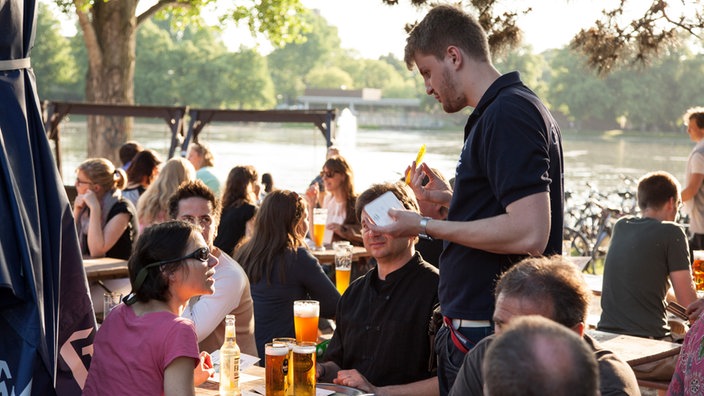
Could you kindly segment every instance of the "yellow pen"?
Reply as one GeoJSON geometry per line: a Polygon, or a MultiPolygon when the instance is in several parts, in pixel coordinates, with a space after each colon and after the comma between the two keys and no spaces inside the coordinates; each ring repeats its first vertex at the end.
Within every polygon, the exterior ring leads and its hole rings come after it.
{"type": "MultiPolygon", "coordinates": [[[[426,150],[426,146],[424,143],[419,149],[415,163],[416,167],[420,166],[423,160],[426,150]]],[[[406,175],[405,182],[407,185],[410,184],[410,170],[409,170],[406,175]]]]}

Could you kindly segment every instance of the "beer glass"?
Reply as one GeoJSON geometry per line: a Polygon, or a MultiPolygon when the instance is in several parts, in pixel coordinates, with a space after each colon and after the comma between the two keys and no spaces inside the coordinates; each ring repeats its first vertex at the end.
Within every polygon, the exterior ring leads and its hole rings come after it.
{"type": "Polygon", "coordinates": [[[285,393],[289,396],[293,395],[293,373],[294,375],[293,366],[293,348],[297,342],[295,338],[285,337],[277,337],[272,340],[273,343],[282,343],[287,345],[288,349],[288,356],[284,363],[284,372],[286,375],[286,386],[287,392],[285,393]]]}
{"type": "Polygon", "coordinates": [[[265,343],[265,373],[266,395],[271,396],[286,396],[287,388],[287,381],[289,354],[289,345],[279,342],[265,343]]]}
{"type": "Polygon", "coordinates": [[[353,257],[352,246],[349,243],[345,244],[338,244],[335,248],[335,267],[336,273],[335,278],[336,287],[339,293],[343,294],[349,285],[350,280],[351,268],[353,257]]]}
{"type": "Polygon", "coordinates": [[[704,250],[693,250],[693,262],[692,266],[693,278],[697,291],[701,291],[704,290],[704,250]]]}
{"type": "Polygon", "coordinates": [[[323,208],[314,208],[313,219],[313,231],[312,233],[315,246],[313,249],[317,251],[321,251],[325,250],[323,242],[324,240],[325,229],[327,220],[327,209],[323,208]]]}
{"type": "Polygon", "coordinates": [[[297,396],[316,396],[316,342],[299,342],[294,346],[293,353],[294,387],[294,394],[297,396]]]}
{"type": "Polygon", "coordinates": [[[317,342],[318,334],[319,302],[314,300],[296,300],[293,307],[294,313],[294,327],[297,341],[300,342],[304,341],[317,342]]]}
{"type": "Polygon", "coordinates": [[[105,292],[104,295],[103,318],[106,318],[110,311],[119,305],[121,301],[122,297],[122,293],[110,292],[105,292]]]}

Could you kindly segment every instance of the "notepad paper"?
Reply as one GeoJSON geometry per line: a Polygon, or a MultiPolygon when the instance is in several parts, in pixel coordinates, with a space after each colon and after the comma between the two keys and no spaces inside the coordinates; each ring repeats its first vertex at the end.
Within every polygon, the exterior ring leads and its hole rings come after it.
{"type": "Polygon", "coordinates": [[[379,226],[385,226],[393,223],[393,219],[388,214],[389,209],[393,208],[396,209],[404,209],[403,205],[391,191],[388,191],[366,205],[365,204],[364,210],[372,221],[379,226]]]}

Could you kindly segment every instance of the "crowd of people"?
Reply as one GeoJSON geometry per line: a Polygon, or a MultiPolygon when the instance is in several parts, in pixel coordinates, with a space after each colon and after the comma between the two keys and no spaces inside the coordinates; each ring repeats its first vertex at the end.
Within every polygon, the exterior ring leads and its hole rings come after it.
{"type": "Polygon", "coordinates": [[[644,174],[638,185],[639,216],[624,217],[616,223],[605,265],[600,330],[665,340],[671,335],[665,310],[667,299],[685,305],[693,328],[686,334],[681,355],[656,365],[632,367],[585,333],[591,293],[578,269],[562,256],[563,191],[564,171],[560,128],[545,105],[521,80],[518,71],[502,74],[492,65],[487,36],[477,20],[455,6],[437,5],[409,32],[404,59],[409,69],[418,68],[428,95],[434,96],[449,114],[471,107],[457,168],[451,181],[427,163],[409,164],[407,180],[374,184],[357,195],[352,167],[335,146],[329,147],[325,163],[304,194],[275,187],[271,173],[261,175],[250,165],[234,165],[222,186],[216,175],[214,154],[204,141],[190,144],[186,157],[162,161],[155,152],[128,141],[120,151],[122,169],[103,158],[88,159],[76,170],[74,217],[84,257],[110,256],[129,260],[129,282],[124,303],[106,315],[95,339],[95,350],[84,392],[96,395],[105,384],[124,390],[138,382],[159,395],[202,384],[213,371],[209,355],[223,344],[225,315],[235,314],[238,345],[244,353],[264,358],[264,345],[277,337],[294,337],[293,300],[312,299],[320,302],[320,317],[335,320],[330,342],[315,370],[319,380],[349,386],[378,395],[504,395],[530,394],[639,395],[638,380],[672,381],[670,395],[691,394],[700,377],[704,300],[698,299],[692,277],[691,250],[704,247],[704,151],[704,108],[692,108],[683,118],[696,144],[688,162],[684,189],[666,172],[644,174]],[[315,208],[327,208],[324,244],[345,240],[367,249],[370,266],[341,295],[308,246],[315,208]],[[390,191],[404,207],[390,210],[391,225],[375,224],[364,206],[390,191]],[[692,214],[692,240],[674,220],[683,201],[692,214]],[[140,362],[110,359],[129,350],[140,362]],[[149,365],[141,364],[146,353],[149,365]]]}

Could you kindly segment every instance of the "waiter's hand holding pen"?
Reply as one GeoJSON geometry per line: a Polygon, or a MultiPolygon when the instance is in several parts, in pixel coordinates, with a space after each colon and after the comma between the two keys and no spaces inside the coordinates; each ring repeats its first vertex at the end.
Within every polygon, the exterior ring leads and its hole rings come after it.
{"type": "Polygon", "coordinates": [[[444,178],[439,176],[427,163],[423,163],[417,166],[415,162],[407,168],[407,174],[411,176],[409,185],[412,189],[418,201],[424,201],[439,204],[448,208],[453,192],[451,186],[444,178]],[[427,177],[428,179],[427,184],[422,181],[427,177]]]}
{"type": "MultiPolygon", "coordinates": [[[[417,170],[417,167],[421,165],[424,156],[426,151],[426,146],[424,143],[420,148],[417,155],[415,162],[413,164],[413,168],[417,170]]],[[[407,169],[405,181],[406,185],[410,185],[411,179],[411,169],[407,169]]]]}

